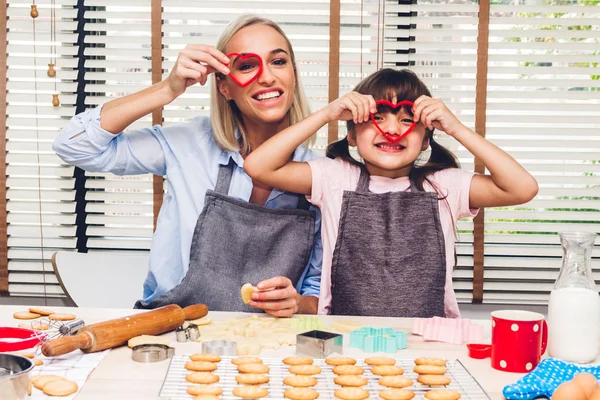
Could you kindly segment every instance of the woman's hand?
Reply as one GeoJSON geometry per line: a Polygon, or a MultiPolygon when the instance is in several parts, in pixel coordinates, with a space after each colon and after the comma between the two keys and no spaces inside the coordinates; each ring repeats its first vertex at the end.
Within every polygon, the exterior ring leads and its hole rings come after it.
{"type": "Polygon", "coordinates": [[[351,119],[356,124],[368,121],[370,120],[370,114],[378,112],[377,111],[376,103],[372,95],[365,95],[355,92],[351,92],[339,98],[326,106],[323,110],[326,114],[329,121],[342,120],[346,121],[351,119]]]}
{"type": "Polygon", "coordinates": [[[282,276],[278,276],[259,282],[256,286],[259,290],[252,293],[251,300],[249,304],[254,307],[262,309],[268,314],[278,317],[290,317],[298,311],[301,296],[297,292],[290,279],[282,276]]]}
{"type": "Polygon", "coordinates": [[[180,52],[176,61],[167,79],[168,86],[175,98],[183,94],[188,87],[196,83],[199,83],[205,86],[209,73],[219,72],[228,75],[230,71],[227,67],[229,60],[226,55],[214,47],[205,45],[188,45],[180,52]]]}
{"type": "Polygon", "coordinates": [[[464,125],[457,118],[439,98],[433,98],[423,95],[418,98],[414,103],[414,119],[423,123],[424,126],[430,130],[437,129],[444,132],[450,136],[454,136],[458,130],[463,129],[464,125]]]}

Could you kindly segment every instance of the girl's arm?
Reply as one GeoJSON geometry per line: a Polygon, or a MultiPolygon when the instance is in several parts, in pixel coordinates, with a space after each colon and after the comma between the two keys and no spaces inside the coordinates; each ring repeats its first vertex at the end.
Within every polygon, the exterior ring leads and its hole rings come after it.
{"type": "Polygon", "coordinates": [[[244,168],[247,174],[254,179],[264,184],[281,190],[310,195],[312,187],[312,176],[310,166],[304,162],[294,162],[290,160],[294,150],[330,121],[345,120],[353,119],[355,123],[361,123],[369,120],[371,112],[376,112],[376,105],[373,97],[352,92],[331,103],[302,121],[283,130],[252,151],[250,155],[245,159],[244,168]]]}
{"type": "Polygon", "coordinates": [[[429,129],[438,129],[453,137],[470,152],[484,163],[490,174],[486,175],[475,174],[471,183],[469,199],[471,208],[492,207],[514,205],[528,202],[533,199],[538,192],[538,184],[534,177],[530,174],[511,156],[460,122],[440,99],[434,99],[426,96],[422,96],[414,102],[414,118],[420,121],[429,129]]]}

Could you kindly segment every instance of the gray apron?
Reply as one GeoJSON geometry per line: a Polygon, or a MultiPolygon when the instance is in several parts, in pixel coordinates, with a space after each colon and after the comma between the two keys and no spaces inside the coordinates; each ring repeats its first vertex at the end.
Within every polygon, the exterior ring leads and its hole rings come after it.
{"type": "Polygon", "coordinates": [[[440,222],[437,193],[419,191],[411,186],[410,191],[375,194],[369,192],[369,173],[363,168],[355,191],[344,191],[338,234],[332,262],[332,298],[331,313],[337,315],[355,315],[397,317],[421,317],[444,316],[444,302],[446,271],[446,262],[444,240],[440,222]]]}
{"type": "Polygon", "coordinates": [[[271,209],[227,196],[235,162],[232,158],[227,166],[220,165],[215,189],[206,191],[204,208],[198,218],[192,239],[189,269],[180,284],[148,303],[138,301],[135,308],[154,308],[170,304],[177,304],[183,307],[197,303],[207,304],[209,310],[255,312],[263,311],[244,304],[239,290],[244,283],[256,284],[261,281],[275,276],[286,276],[295,286],[308,263],[312,250],[314,235],[315,213],[308,210],[310,205],[303,195],[298,195],[299,200],[298,209],[271,209]]]}

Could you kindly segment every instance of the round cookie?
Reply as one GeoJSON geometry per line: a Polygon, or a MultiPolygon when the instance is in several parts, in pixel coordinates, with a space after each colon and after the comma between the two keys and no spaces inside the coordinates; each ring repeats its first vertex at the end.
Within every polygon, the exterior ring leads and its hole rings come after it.
{"type": "Polygon", "coordinates": [[[444,389],[433,389],[425,393],[424,397],[429,400],[457,400],[461,398],[461,394],[457,391],[444,389]]]}
{"type": "Polygon", "coordinates": [[[187,387],[187,393],[194,396],[203,395],[214,395],[218,396],[222,394],[223,390],[220,386],[212,385],[192,385],[187,387]]]}
{"type": "Polygon", "coordinates": [[[415,395],[413,391],[402,389],[387,389],[379,392],[380,398],[386,400],[408,400],[413,399],[415,395]]]}
{"type": "Polygon", "coordinates": [[[330,357],[326,359],[325,358],[325,363],[329,365],[335,366],[340,365],[352,365],[356,364],[356,359],[348,357],[330,357]]]}
{"type": "Polygon", "coordinates": [[[261,374],[267,373],[270,371],[270,367],[264,364],[254,363],[244,363],[246,364],[242,364],[238,365],[238,370],[240,373],[261,374]]]}
{"type": "Polygon", "coordinates": [[[450,384],[452,379],[444,375],[420,375],[417,379],[418,382],[429,386],[445,386],[450,384]]]}
{"type": "Polygon", "coordinates": [[[415,364],[418,365],[428,365],[445,366],[446,364],[446,360],[441,358],[425,357],[422,357],[415,359],[415,364]]]}
{"type": "Polygon", "coordinates": [[[199,384],[209,384],[218,382],[220,379],[220,377],[210,372],[192,372],[194,373],[187,374],[185,378],[188,382],[199,384]]]}
{"type": "Polygon", "coordinates": [[[299,387],[290,388],[286,389],[284,393],[284,397],[294,400],[314,400],[319,397],[319,393],[311,388],[299,387]]]}
{"type": "Polygon", "coordinates": [[[289,372],[293,374],[300,375],[316,375],[320,374],[322,370],[320,366],[314,365],[293,365],[289,367],[289,372]]]}
{"type": "Polygon", "coordinates": [[[376,375],[385,376],[403,375],[404,371],[401,367],[395,365],[376,365],[371,368],[371,372],[376,375]]]}
{"type": "Polygon", "coordinates": [[[239,386],[233,389],[234,396],[246,399],[252,399],[263,398],[268,396],[268,391],[266,388],[259,386],[239,386]]]}
{"type": "Polygon", "coordinates": [[[217,369],[217,365],[215,363],[204,361],[190,361],[185,364],[185,368],[191,371],[206,372],[208,372],[213,371],[217,369]]]}
{"type": "Polygon", "coordinates": [[[261,364],[264,362],[258,357],[253,357],[248,356],[244,357],[239,357],[231,360],[232,364],[237,365],[243,364],[246,363],[256,363],[261,364]]]}
{"type": "Polygon", "coordinates": [[[30,307],[29,310],[29,312],[41,315],[42,316],[48,316],[55,313],[53,311],[41,308],[35,307],[30,307]]]}
{"type": "Polygon", "coordinates": [[[32,360],[35,366],[40,366],[44,364],[42,360],[38,359],[34,359],[32,360]]]}
{"type": "Polygon", "coordinates": [[[365,364],[373,366],[376,365],[395,365],[397,361],[393,358],[380,356],[378,357],[369,357],[364,360],[365,364]]]}
{"type": "Polygon", "coordinates": [[[339,385],[345,387],[358,387],[362,386],[367,385],[368,381],[367,379],[361,376],[351,375],[340,375],[334,378],[334,382],[339,385]]]}
{"type": "Polygon", "coordinates": [[[35,313],[34,313],[27,311],[20,311],[22,312],[17,312],[13,313],[13,318],[23,320],[27,320],[39,318],[42,315],[35,313]]]}
{"type": "Polygon", "coordinates": [[[393,376],[384,376],[379,379],[379,384],[386,387],[393,388],[404,388],[413,385],[413,380],[409,378],[398,375],[393,376]]]}
{"type": "Polygon", "coordinates": [[[294,387],[309,387],[317,385],[317,380],[315,377],[303,375],[292,375],[285,378],[284,377],[283,384],[294,387]]]}
{"type": "Polygon", "coordinates": [[[48,316],[49,319],[53,320],[62,321],[66,321],[75,320],[76,318],[76,316],[72,314],[66,313],[53,313],[48,316]]]}
{"type": "Polygon", "coordinates": [[[354,387],[344,387],[346,388],[337,389],[334,393],[335,397],[344,400],[361,400],[369,398],[369,392],[365,389],[354,387]]]}
{"type": "Polygon", "coordinates": [[[220,400],[220,397],[216,395],[205,394],[201,395],[195,396],[193,400],[220,400]]]}
{"type": "Polygon", "coordinates": [[[45,384],[46,384],[55,380],[61,380],[65,379],[61,376],[53,375],[38,375],[33,382],[33,384],[37,389],[42,390],[45,384]]]}
{"type": "Polygon", "coordinates": [[[416,373],[423,375],[444,375],[447,371],[446,367],[442,366],[426,365],[418,365],[412,370],[416,373]]]}
{"type": "Polygon", "coordinates": [[[364,369],[362,367],[355,365],[338,365],[333,368],[332,372],[338,375],[361,375],[364,373],[364,369]]]}
{"type": "Polygon", "coordinates": [[[210,354],[199,353],[195,354],[191,354],[190,359],[193,361],[205,361],[210,362],[217,363],[221,361],[221,356],[220,356],[216,354],[210,354]]]}
{"type": "Polygon", "coordinates": [[[291,357],[287,357],[282,360],[284,364],[289,365],[310,365],[314,363],[314,359],[310,357],[298,356],[289,356],[291,357]]]}
{"type": "Polygon", "coordinates": [[[268,376],[263,374],[259,374],[248,373],[246,374],[236,375],[235,379],[238,383],[248,385],[258,385],[262,384],[267,383],[269,382],[269,378],[268,376]]]}
{"type": "Polygon", "coordinates": [[[67,396],[77,392],[78,386],[76,383],[66,379],[60,379],[58,380],[54,380],[45,384],[42,390],[46,395],[53,396],[67,396]]]}

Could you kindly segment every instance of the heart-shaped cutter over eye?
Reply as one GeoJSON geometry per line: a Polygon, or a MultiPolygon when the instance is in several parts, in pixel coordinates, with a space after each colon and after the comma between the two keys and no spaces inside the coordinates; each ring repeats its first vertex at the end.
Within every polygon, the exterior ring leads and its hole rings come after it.
{"type": "Polygon", "coordinates": [[[237,57],[230,65],[230,71],[238,60],[242,61],[250,59],[258,62],[258,68],[255,74],[250,76],[248,80],[241,80],[236,78],[235,74],[232,70],[228,76],[238,85],[242,87],[248,86],[250,84],[258,78],[262,72],[263,68],[263,63],[262,59],[258,54],[252,53],[239,53],[233,52],[226,55],[231,61],[233,57],[237,57]]]}
{"type": "MultiPolygon", "coordinates": [[[[384,131],[379,125],[375,118],[375,114],[371,113],[371,119],[374,125],[390,142],[394,143],[400,140],[407,135],[413,130],[417,123],[414,119],[413,122],[409,128],[405,132],[400,135],[393,135],[388,132],[384,131]]],[[[408,106],[412,109],[414,103],[410,101],[405,100],[397,103],[393,103],[388,100],[380,100],[376,101],[376,106],[382,105],[386,106],[394,110],[400,107],[408,106]]]]}

